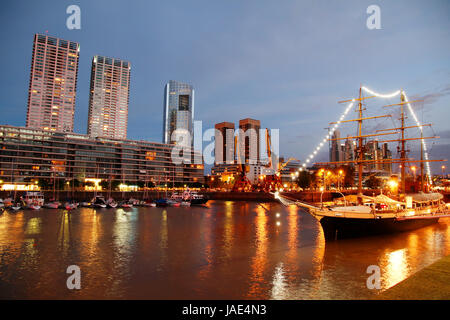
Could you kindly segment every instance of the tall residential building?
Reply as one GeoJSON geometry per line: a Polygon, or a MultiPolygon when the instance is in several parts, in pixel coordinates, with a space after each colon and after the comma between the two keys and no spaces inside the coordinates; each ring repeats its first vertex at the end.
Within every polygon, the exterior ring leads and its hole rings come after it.
{"type": "MultiPolygon", "coordinates": [[[[388,148],[388,143],[383,143],[382,148],[382,158],[385,159],[392,159],[392,153],[388,148]]],[[[389,173],[390,175],[392,172],[392,164],[391,162],[387,162],[382,164],[383,170],[389,173]]]]}
{"type": "Polygon", "coordinates": [[[89,136],[94,137],[105,137],[117,139],[126,139],[127,133],[128,110],[130,79],[130,72],[131,66],[129,62],[118,59],[101,56],[93,56],[92,64],[90,89],[89,110],[87,131],[89,136]]]}
{"type": "Polygon", "coordinates": [[[193,141],[194,102],[194,90],[192,86],[188,84],[171,80],[165,85],[164,107],[163,130],[163,143],[169,144],[171,143],[175,143],[181,139],[185,145],[192,145],[193,141]],[[175,135],[172,135],[176,129],[175,135]]]}
{"type": "Polygon", "coordinates": [[[260,127],[260,121],[248,118],[239,121],[239,135],[242,133],[243,137],[239,136],[239,148],[240,157],[242,162],[251,164],[255,164],[259,162],[260,145],[260,137],[259,133],[260,127]]]}
{"type": "Polygon", "coordinates": [[[350,161],[355,159],[356,155],[356,141],[347,138],[345,141],[344,145],[343,156],[343,160],[346,161],[350,161]]]}
{"type": "Polygon", "coordinates": [[[30,77],[26,126],[32,128],[36,128],[53,131],[73,132],[77,79],[79,52],[80,47],[78,43],[49,36],[40,34],[35,34],[34,38],[30,77]]]}
{"type": "Polygon", "coordinates": [[[339,130],[335,130],[331,137],[330,156],[330,162],[332,162],[343,161],[345,145],[341,144],[340,136],[340,132],[339,130]]]}
{"type": "Polygon", "coordinates": [[[215,164],[234,164],[234,135],[235,127],[234,123],[227,122],[216,123],[215,128],[215,164]]]}
{"type": "MultiPolygon", "coordinates": [[[[370,140],[365,144],[364,149],[364,160],[376,160],[378,161],[385,160],[393,158],[391,152],[388,148],[388,144],[384,143],[380,148],[379,144],[377,140],[370,140]]],[[[386,163],[379,162],[371,163],[370,162],[364,165],[364,169],[367,171],[385,171],[390,173],[392,167],[391,163],[386,162],[386,163]]]]}

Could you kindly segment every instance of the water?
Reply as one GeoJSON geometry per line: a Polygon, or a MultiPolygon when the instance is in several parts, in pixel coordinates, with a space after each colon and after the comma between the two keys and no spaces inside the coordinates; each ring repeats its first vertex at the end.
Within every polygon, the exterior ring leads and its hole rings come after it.
{"type": "Polygon", "coordinates": [[[315,219],[296,207],[283,207],[276,203],[263,203],[264,208],[256,203],[210,201],[206,207],[176,208],[93,209],[81,208],[69,214],[63,210],[22,211],[17,213],[4,213],[0,217],[0,298],[45,299],[299,299],[364,299],[372,297],[381,291],[367,289],[367,266],[376,264],[381,268],[382,290],[391,287],[415,272],[450,253],[450,219],[441,219],[440,223],[414,231],[391,235],[345,240],[325,244],[321,227],[315,219]],[[81,270],[81,290],[69,290],[66,286],[67,275],[66,270],[69,265],[78,265],[81,270]]]}

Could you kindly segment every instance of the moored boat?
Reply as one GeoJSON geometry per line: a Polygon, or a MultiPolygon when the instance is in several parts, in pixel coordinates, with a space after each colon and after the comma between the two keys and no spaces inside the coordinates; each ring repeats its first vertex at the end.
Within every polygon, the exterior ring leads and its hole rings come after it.
{"type": "Polygon", "coordinates": [[[96,195],[91,201],[91,206],[97,208],[106,208],[107,206],[106,202],[103,196],[101,195],[96,195]]]}
{"type": "Polygon", "coordinates": [[[52,202],[44,203],[43,207],[45,208],[52,209],[58,209],[61,205],[61,203],[56,201],[54,201],[52,202]]]}
{"type": "Polygon", "coordinates": [[[116,201],[115,202],[113,198],[109,198],[106,202],[107,207],[110,208],[115,208],[119,205],[118,204],[116,201]]]}

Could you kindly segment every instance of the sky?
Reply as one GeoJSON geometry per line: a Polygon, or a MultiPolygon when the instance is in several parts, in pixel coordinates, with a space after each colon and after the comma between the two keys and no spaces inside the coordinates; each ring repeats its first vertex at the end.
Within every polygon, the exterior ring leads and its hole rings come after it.
{"type": "MultiPolygon", "coordinates": [[[[248,117],[261,120],[262,128],[280,129],[280,155],[305,159],[323,138],[329,122],[337,121],[346,106],[337,101],[356,97],[361,84],[379,93],[389,93],[402,88],[410,99],[424,100],[414,106],[421,121],[434,124],[425,134],[441,136],[434,142],[428,141],[431,158],[450,159],[450,18],[450,1],[415,1],[349,1],[202,0],[132,1],[37,1],[5,0],[0,11],[0,71],[0,124],[25,126],[33,35],[41,33],[81,43],[75,115],[75,132],[86,133],[89,95],[91,59],[98,54],[122,59],[132,62],[128,127],[128,138],[161,142],[162,138],[163,96],[165,83],[174,80],[190,83],[195,87],[195,119],[203,121],[203,129],[212,128],[217,122],[229,121],[237,124],[239,120],[248,117]],[[69,30],[66,26],[66,8],[74,3],[81,8],[81,30],[69,30]],[[369,30],[366,24],[368,17],[367,8],[374,4],[380,7],[381,29],[369,30]]],[[[367,101],[367,115],[387,112],[383,105],[400,102],[396,99],[367,101]]],[[[328,150],[322,150],[314,160],[328,161],[328,150]]],[[[342,135],[355,134],[353,127],[342,128],[342,135]]],[[[367,126],[383,127],[389,123],[379,121],[367,126]]],[[[440,163],[431,165],[435,173],[440,173],[440,163]]],[[[417,132],[410,132],[409,137],[419,136],[417,132]]],[[[348,119],[357,115],[350,111],[348,119]]]]}

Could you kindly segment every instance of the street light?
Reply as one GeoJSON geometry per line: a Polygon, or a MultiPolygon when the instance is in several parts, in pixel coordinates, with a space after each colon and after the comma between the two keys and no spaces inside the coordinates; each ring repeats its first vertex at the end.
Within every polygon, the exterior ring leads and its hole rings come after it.
{"type": "Polygon", "coordinates": [[[441,169],[442,167],[442,177],[444,178],[445,167],[446,169],[445,165],[442,165],[441,169]]]}
{"type": "Polygon", "coordinates": [[[416,179],[416,167],[414,166],[412,166],[411,169],[413,171],[414,179],[414,183],[416,179]]]}
{"type": "Polygon", "coordinates": [[[338,188],[340,191],[341,187],[341,179],[343,174],[343,170],[339,170],[338,181],[338,188]]]}

